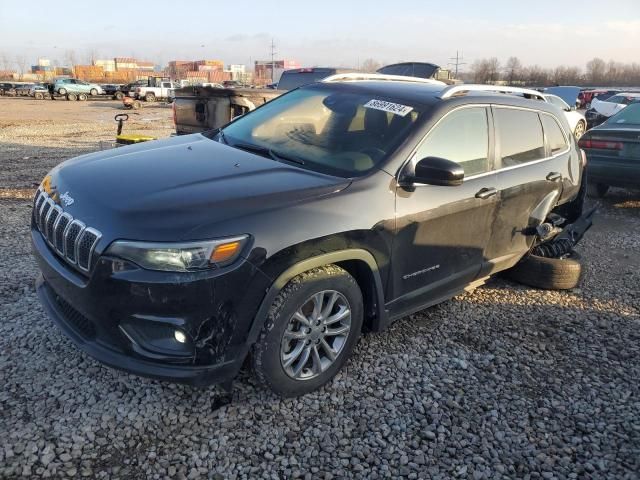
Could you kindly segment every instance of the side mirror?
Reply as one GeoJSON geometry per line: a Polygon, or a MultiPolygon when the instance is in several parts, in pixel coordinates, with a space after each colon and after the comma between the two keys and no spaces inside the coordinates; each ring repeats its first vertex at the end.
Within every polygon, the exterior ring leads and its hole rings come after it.
{"type": "Polygon", "coordinates": [[[458,186],[463,183],[464,175],[464,170],[462,166],[455,162],[443,158],[435,157],[426,157],[416,163],[413,173],[407,173],[402,180],[402,184],[424,184],[440,186],[458,186]]]}

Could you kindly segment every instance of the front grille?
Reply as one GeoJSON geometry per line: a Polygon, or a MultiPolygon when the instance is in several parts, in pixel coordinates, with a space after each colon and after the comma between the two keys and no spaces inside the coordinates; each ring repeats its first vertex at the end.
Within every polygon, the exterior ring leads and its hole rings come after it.
{"type": "Polygon", "coordinates": [[[101,235],[99,231],[86,225],[61,209],[45,191],[38,190],[34,204],[34,217],[36,225],[43,237],[56,253],[68,263],[85,272],[90,271],[93,254],[101,235]]]}
{"type": "Polygon", "coordinates": [[[94,339],[96,335],[96,330],[94,324],[61,297],[55,294],[55,301],[64,317],[82,336],[88,339],[94,339]]]}

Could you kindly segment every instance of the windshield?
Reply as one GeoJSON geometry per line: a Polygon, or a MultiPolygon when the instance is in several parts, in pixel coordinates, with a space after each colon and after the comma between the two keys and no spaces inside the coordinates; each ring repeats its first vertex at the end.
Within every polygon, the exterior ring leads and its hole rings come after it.
{"type": "Polygon", "coordinates": [[[406,138],[422,109],[417,106],[382,98],[375,95],[358,93],[320,86],[314,86],[293,91],[274,100],[245,116],[238,119],[223,129],[224,141],[237,148],[258,147],[271,152],[271,156],[293,159],[307,168],[338,176],[349,177],[361,175],[375,167],[394,150],[406,138]]]}
{"type": "Polygon", "coordinates": [[[624,95],[614,95],[603,101],[619,104],[623,104],[627,105],[634,102],[635,101],[639,101],[640,97],[632,97],[624,95]]]}
{"type": "Polygon", "coordinates": [[[640,125],[640,104],[636,103],[628,106],[615,115],[609,118],[605,123],[608,125],[640,125]]]}

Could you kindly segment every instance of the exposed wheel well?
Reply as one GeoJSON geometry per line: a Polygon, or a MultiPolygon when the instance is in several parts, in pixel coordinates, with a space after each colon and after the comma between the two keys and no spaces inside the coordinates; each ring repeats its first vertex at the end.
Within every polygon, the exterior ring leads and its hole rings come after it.
{"type": "Polygon", "coordinates": [[[378,312],[377,308],[379,300],[377,297],[375,279],[372,271],[367,263],[361,260],[346,260],[334,263],[347,271],[357,282],[363,297],[364,313],[363,330],[371,331],[380,329],[377,321],[378,312]]]}

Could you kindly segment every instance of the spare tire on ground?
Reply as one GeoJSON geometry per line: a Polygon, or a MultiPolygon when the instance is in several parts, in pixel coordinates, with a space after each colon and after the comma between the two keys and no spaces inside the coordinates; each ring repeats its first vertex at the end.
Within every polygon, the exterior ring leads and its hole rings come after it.
{"type": "Polygon", "coordinates": [[[568,255],[561,258],[549,258],[530,254],[526,256],[517,264],[512,268],[504,272],[505,276],[510,279],[519,283],[537,288],[555,290],[563,290],[575,288],[578,284],[580,279],[582,268],[580,261],[580,256],[576,251],[571,251],[568,255]]]}

